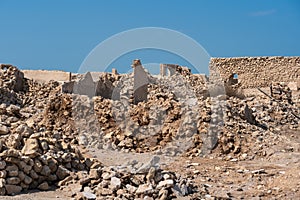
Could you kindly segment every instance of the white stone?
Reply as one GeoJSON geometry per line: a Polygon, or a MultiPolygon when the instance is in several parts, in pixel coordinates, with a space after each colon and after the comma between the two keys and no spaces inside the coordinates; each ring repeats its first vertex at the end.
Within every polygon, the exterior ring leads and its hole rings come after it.
{"type": "Polygon", "coordinates": [[[160,182],[159,183],[156,188],[158,189],[172,187],[174,185],[174,181],[172,179],[168,179],[160,182]]]}
{"type": "Polygon", "coordinates": [[[112,177],[111,180],[111,185],[110,186],[112,190],[116,190],[120,188],[121,184],[121,180],[120,179],[116,177],[112,177]]]}

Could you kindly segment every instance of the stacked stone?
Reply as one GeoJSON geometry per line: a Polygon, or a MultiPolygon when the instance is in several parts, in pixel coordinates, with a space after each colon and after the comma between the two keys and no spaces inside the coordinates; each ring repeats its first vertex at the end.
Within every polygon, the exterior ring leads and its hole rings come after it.
{"type": "Polygon", "coordinates": [[[192,75],[191,71],[192,70],[187,67],[177,65],[176,67],[176,71],[180,74],[185,77],[188,77],[192,75]]]}
{"type": "Polygon", "coordinates": [[[19,98],[17,93],[11,90],[6,89],[8,88],[2,87],[0,85],[0,101],[1,103],[9,105],[10,104],[18,105],[22,105],[22,100],[19,98]]]}
{"type": "Polygon", "coordinates": [[[242,89],[248,88],[265,87],[269,87],[272,81],[285,82],[291,82],[299,80],[300,70],[299,72],[300,61],[300,57],[287,57],[279,56],[277,57],[253,57],[219,58],[212,58],[210,61],[210,71],[214,74],[209,78],[212,78],[219,75],[224,81],[228,80],[234,74],[238,75],[238,79],[241,84],[242,89]]]}
{"type": "Polygon", "coordinates": [[[77,199],[152,199],[159,199],[163,200],[173,198],[178,198],[189,195],[200,197],[201,195],[197,193],[197,189],[194,185],[192,179],[178,175],[173,172],[160,169],[158,166],[148,165],[147,166],[134,160],[131,165],[126,164],[126,166],[116,166],[104,167],[100,165],[92,165],[89,173],[84,171],[72,174],[68,177],[58,183],[64,190],[70,191],[71,196],[77,199]],[[129,165],[132,169],[136,166],[141,166],[137,172],[129,172],[128,169],[129,165]]]}
{"type": "Polygon", "coordinates": [[[4,87],[10,90],[14,90],[16,92],[21,91],[23,90],[24,80],[24,74],[14,66],[6,64],[0,64],[0,87],[4,87]]]}
{"type": "Polygon", "coordinates": [[[21,74],[18,69],[9,65],[1,65],[1,78],[2,82],[1,89],[6,92],[1,93],[0,104],[0,184],[0,191],[1,195],[12,195],[28,189],[35,189],[46,190],[52,185],[63,179],[73,171],[84,170],[89,170],[90,165],[97,162],[83,157],[76,142],[76,137],[68,133],[73,133],[71,128],[66,124],[70,123],[71,109],[70,102],[73,102],[65,95],[58,95],[59,89],[59,85],[56,81],[45,84],[40,84],[30,80],[26,80],[17,75],[21,74]],[[22,78],[20,81],[24,83],[23,91],[17,89],[18,78],[22,78]],[[6,80],[14,80],[10,82],[6,80]]]}
{"type": "Polygon", "coordinates": [[[68,138],[63,135],[63,133],[55,132],[39,128],[39,132],[35,131],[36,127],[28,121],[22,121],[26,117],[22,115],[20,107],[14,105],[6,106],[5,104],[1,104],[1,117],[0,162],[1,188],[0,186],[1,195],[9,194],[8,195],[19,193],[24,190],[37,188],[41,190],[45,190],[49,189],[49,185],[53,185],[64,178],[69,175],[71,171],[84,170],[89,170],[90,160],[83,157],[77,145],[73,145],[69,142],[68,138]]]}
{"type": "MultiPolygon", "coordinates": [[[[25,190],[38,188],[44,191],[53,185],[71,188],[74,195],[79,194],[78,198],[129,199],[147,198],[152,199],[184,196],[196,191],[190,179],[182,179],[179,175],[169,171],[165,171],[155,166],[149,167],[145,170],[139,170],[140,164],[134,163],[129,171],[127,166],[119,166],[103,167],[100,162],[81,153],[81,145],[106,149],[116,149],[135,152],[153,152],[162,153],[173,156],[182,154],[187,151],[189,156],[198,156],[213,150],[214,155],[227,159],[237,158],[242,160],[252,159],[256,156],[265,156],[267,151],[274,145],[284,141],[284,136],[278,133],[285,127],[299,132],[299,119],[294,115],[299,113],[299,106],[290,100],[288,90],[283,86],[279,87],[280,94],[273,94],[274,98],[283,100],[274,102],[266,96],[243,99],[221,95],[202,99],[195,95],[195,88],[200,87],[189,73],[186,78],[176,74],[171,77],[164,77],[159,80],[151,76],[148,91],[148,101],[133,105],[129,98],[132,93],[132,76],[128,75],[123,81],[117,92],[120,98],[110,99],[99,97],[90,98],[80,95],[61,94],[60,85],[56,82],[41,84],[26,79],[26,89],[22,91],[14,91],[14,85],[6,83],[0,87],[1,94],[0,101],[0,194],[15,194],[25,190]]],[[[5,80],[13,79],[16,74],[5,71],[2,75],[5,80]]],[[[117,89],[120,82],[113,81],[117,89]]]]}
{"type": "Polygon", "coordinates": [[[285,83],[281,82],[282,83],[272,83],[271,88],[271,96],[278,101],[284,101],[290,103],[292,103],[292,92],[288,86],[285,83]]]}
{"type": "Polygon", "coordinates": [[[18,91],[23,89],[23,74],[15,67],[11,65],[1,64],[0,65],[0,102],[8,105],[11,104],[17,105],[22,105],[22,101],[17,93],[18,91]]]}

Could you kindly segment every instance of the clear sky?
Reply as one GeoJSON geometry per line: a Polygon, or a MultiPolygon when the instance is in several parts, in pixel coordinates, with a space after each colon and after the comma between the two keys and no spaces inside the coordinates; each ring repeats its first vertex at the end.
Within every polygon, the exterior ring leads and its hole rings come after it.
{"type": "MultiPolygon", "coordinates": [[[[200,0],[172,0],[167,1],[157,0],[146,1],[138,0],[109,0],[103,1],[97,0],[0,0],[0,63],[11,63],[23,69],[57,69],[76,72],[84,59],[94,47],[104,40],[115,34],[130,29],[142,27],[161,27],[179,31],[191,37],[204,47],[211,56],[216,57],[261,56],[300,56],[300,0],[253,0],[249,1],[217,0],[204,1],[200,0]]],[[[145,51],[129,53],[112,64],[120,70],[130,65],[132,58],[140,57],[145,63],[176,63],[186,65],[185,60],[164,52],[145,50],[145,51]]]]}

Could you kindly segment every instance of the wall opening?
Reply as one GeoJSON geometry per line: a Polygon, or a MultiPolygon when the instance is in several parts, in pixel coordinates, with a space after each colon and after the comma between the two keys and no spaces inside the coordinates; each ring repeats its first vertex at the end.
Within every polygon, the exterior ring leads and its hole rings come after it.
{"type": "Polygon", "coordinates": [[[234,74],[230,74],[232,75],[230,76],[228,81],[230,85],[234,85],[238,83],[238,74],[236,73],[232,73],[234,74]]]}
{"type": "Polygon", "coordinates": [[[234,73],[233,75],[233,79],[238,79],[238,74],[234,73]]]}

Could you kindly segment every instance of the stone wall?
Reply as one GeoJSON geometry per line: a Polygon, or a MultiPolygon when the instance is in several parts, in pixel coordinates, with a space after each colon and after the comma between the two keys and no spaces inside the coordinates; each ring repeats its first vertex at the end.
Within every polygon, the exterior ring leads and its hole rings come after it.
{"type": "Polygon", "coordinates": [[[12,65],[8,64],[0,64],[0,87],[5,87],[16,92],[22,91],[23,90],[24,82],[23,77],[24,79],[24,74],[16,67],[12,65]]]}
{"type": "Polygon", "coordinates": [[[237,57],[235,58],[212,58],[210,62],[210,78],[216,78],[216,72],[220,73],[220,77],[226,82],[238,83],[242,88],[268,87],[273,82],[287,82],[285,83],[294,82],[300,82],[300,57],[237,57]]]}
{"type": "Polygon", "coordinates": [[[28,79],[32,79],[38,82],[49,82],[50,80],[59,81],[70,81],[71,77],[71,72],[57,71],[39,70],[22,70],[23,74],[24,72],[24,77],[28,79]]]}

